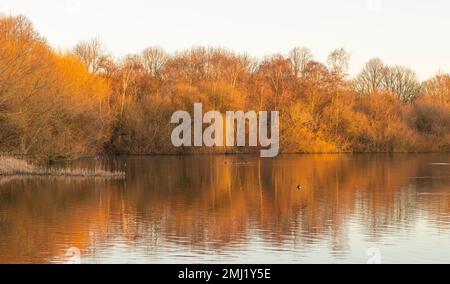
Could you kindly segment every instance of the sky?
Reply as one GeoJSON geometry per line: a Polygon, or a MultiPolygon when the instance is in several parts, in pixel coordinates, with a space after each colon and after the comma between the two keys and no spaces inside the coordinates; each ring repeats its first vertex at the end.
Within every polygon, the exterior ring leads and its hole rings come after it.
{"type": "Polygon", "coordinates": [[[261,57],[279,53],[286,54],[295,46],[305,46],[311,49],[316,59],[325,63],[328,54],[334,49],[342,47],[351,53],[350,74],[355,75],[370,58],[379,57],[388,64],[409,66],[414,69],[422,80],[441,72],[450,72],[450,38],[448,34],[450,26],[450,1],[444,0],[293,0],[97,0],[0,0],[0,13],[8,15],[24,15],[32,21],[36,29],[57,49],[67,49],[73,47],[77,42],[98,37],[113,55],[120,56],[138,52],[149,46],[159,46],[171,52],[197,46],[209,46],[222,47],[239,52],[246,52],[254,56],[261,57]]]}

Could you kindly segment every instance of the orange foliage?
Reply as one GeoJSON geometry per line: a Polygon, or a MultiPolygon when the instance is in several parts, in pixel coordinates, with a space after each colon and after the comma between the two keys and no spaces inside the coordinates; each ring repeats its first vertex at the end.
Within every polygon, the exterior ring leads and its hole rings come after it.
{"type": "MultiPolygon", "coordinates": [[[[102,152],[137,154],[178,153],[197,151],[204,153],[205,149],[175,149],[170,142],[170,115],[177,110],[191,111],[194,102],[202,102],[205,110],[275,110],[281,113],[281,151],[285,153],[328,152],[391,152],[449,150],[450,140],[450,75],[440,75],[422,84],[418,83],[414,71],[401,67],[390,67],[378,60],[371,60],[353,81],[347,77],[349,55],[342,49],[335,50],[329,57],[327,65],[314,61],[306,48],[295,48],[288,57],[277,55],[259,61],[247,56],[222,49],[208,48],[196,48],[171,55],[158,48],[148,48],[138,55],[132,55],[119,60],[112,59],[97,40],[78,44],[72,53],[64,55],[54,52],[34,30],[26,19],[19,17],[0,19],[0,152],[54,156],[81,155],[102,152]]],[[[247,152],[253,149],[217,148],[212,152],[247,152]]]]}
{"type": "Polygon", "coordinates": [[[38,37],[26,19],[21,17],[0,19],[0,124],[1,132],[0,139],[1,151],[17,154],[27,154],[49,158],[61,156],[93,154],[102,150],[103,143],[109,138],[110,119],[109,92],[107,81],[88,72],[84,65],[75,56],[57,54],[49,48],[43,40],[38,37]]]}

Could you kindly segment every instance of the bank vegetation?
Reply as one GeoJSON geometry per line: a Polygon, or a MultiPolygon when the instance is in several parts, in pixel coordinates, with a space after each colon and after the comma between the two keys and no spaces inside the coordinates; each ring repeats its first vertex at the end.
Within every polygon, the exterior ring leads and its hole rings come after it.
{"type": "Polygon", "coordinates": [[[174,126],[169,123],[173,112],[179,110],[192,111],[193,103],[202,102],[205,110],[217,110],[223,112],[230,110],[279,110],[281,117],[281,152],[286,153],[356,152],[397,152],[450,151],[450,74],[439,74],[423,82],[418,79],[414,71],[406,67],[385,65],[380,59],[370,60],[357,76],[349,77],[348,70],[350,55],[342,48],[330,53],[327,62],[318,62],[307,48],[299,47],[284,55],[279,54],[260,59],[219,48],[198,47],[170,54],[157,47],[149,47],[140,53],[114,59],[98,39],[82,42],[69,51],[54,51],[24,16],[0,18],[0,153],[27,155],[47,159],[92,155],[101,153],[120,154],[176,154],[197,152],[238,153],[256,150],[235,147],[210,149],[200,148],[174,148],[169,139],[174,126]]]}

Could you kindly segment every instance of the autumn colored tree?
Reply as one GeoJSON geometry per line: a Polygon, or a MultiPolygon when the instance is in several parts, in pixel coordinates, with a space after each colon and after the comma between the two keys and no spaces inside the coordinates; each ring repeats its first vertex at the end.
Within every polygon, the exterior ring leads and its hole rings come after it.
{"type": "Polygon", "coordinates": [[[205,110],[226,110],[278,110],[281,115],[281,152],[288,153],[332,152],[381,152],[450,150],[450,74],[440,74],[425,82],[420,82],[412,69],[386,65],[379,59],[371,59],[354,79],[348,73],[350,54],[342,48],[331,52],[325,64],[314,60],[310,50],[299,46],[286,55],[278,54],[259,59],[222,48],[198,47],[170,54],[158,47],[150,47],[137,54],[128,55],[121,58],[113,58],[98,39],[82,42],[68,52],[60,53],[53,50],[24,17],[7,17],[0,20],[0,152],[39,156],[49,158],[97,154],[102,152],[136,154],[231,153],[254,152],[260,150],[252,148],[174,148],[170,141],[171,130],[170,117],[175,110],[192,111],[193,103],[202,102],[205,110]]]}
{"type": "Polygon", "coordinates": [[[106,81],[89,72],[78,59],[70,55],[63,55],[53,52],[33,29],[31,23],[23,17],[9,17],[0,20],[0,129],[0,151],[9,153],[33,155],[48,158],[90,154],[98,153],[102,151],[103,144],[109,136],[110,116],[108,100],[109,92],[106,81]]]}

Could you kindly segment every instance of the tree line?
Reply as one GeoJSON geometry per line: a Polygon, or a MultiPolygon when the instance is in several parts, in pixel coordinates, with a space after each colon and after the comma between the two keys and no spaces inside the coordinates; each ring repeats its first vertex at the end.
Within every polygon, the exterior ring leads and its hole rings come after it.
{"type": "Polygon", "coordinates": [[[34,30],[32,25],[25,17],[0,18],[0,152],[49,158],[88,155],[101,153],[124,154],[176,154],[198,152],[231,153],[249,152],[256,150],[236,147],[208,149],[200,148],[174,148],[169,139],[174,126],[169,123],[173,112],[179,110],[192,111],[193,103],[202,102],[205,110],[217,110],[223,112],[229,110],[280,110],[281,153],[353,152],[391,152],[450,151],[450,74],[439,74],[424,82],[420,81],[413,70],[400,66],[388,66],[379,59],[370,60],[356,77],[349,77],[348,70],[350,55],[343,48],[331,52],[325,64],[315,60],[310,50],[303,47],[294,48],[288,55],[275,55],[260,59],[221,48],[198,47],[170,54],[158,47],[150,47],[140,53],[114,59],[99,40],[81,42],[69,51],[56,51],[34,30]]]}

